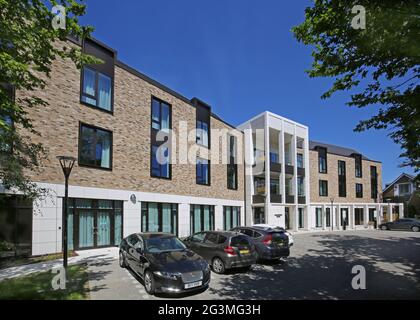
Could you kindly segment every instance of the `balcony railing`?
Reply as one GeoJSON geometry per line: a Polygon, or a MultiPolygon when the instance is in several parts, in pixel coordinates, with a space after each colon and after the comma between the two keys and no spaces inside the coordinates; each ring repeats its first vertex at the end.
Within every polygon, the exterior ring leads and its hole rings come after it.
{"type": "Polygon", "coordinates": [[[282,203],[282,196],[278,194],[270,194],[270,201],[273,203],[282,203]]]}
{"type": "Polygon", "coordinates": [[[286,203],[293,203],[295,202],[294,198],[295,199],[294,195],[286,195],[286,203]]]}
{"type": "Polygon", "coordinates": [[[288,174],[293,175],[294,173],[294,166],[290,165],[286,165],[285,168],[285,173],[288,174]]]}
{"type": "Polygon", "coordinates": [[[297,171],[298,176],[306,177],[305,176],[305,168],[299,167],[298,166],[297,171]]]}
{"type": "Polygon", "coordinates": [[[298,203],[301,204],[305,204],[306,202],[306,197],[304,196],[298,196],[298,203]]]}
{"type": "Polygon", "coordinates": [[[265,201],[265,197],[264,195],[256,194],[257,195],[253,195],[252,198],[252,202],[255,204],[260,203],[264,203],[265,201]]]}
{"type": "Polygon", "coordinates": [[[273,172],[281,172],[281,164],[276,162],[270,162],[270,171],[273,172]]]}

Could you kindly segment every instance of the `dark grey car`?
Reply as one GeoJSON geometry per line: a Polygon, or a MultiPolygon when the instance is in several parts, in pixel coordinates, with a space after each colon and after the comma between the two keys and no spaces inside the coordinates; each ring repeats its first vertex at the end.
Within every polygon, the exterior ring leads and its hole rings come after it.
{"type": "Polygon", "coordinates": [[[187,247],[202,257],[211,265],[214,272],[219,273],[224,273],[227,269],[244,267],[245,268],[250,266],[256,263],[256,256],[255,247],[253,244],[251,239],[245,235],[239,233],[228,231],[207,231],[203,232],[200,232],[188,237],[183,240],[187,247]]]}
{"type": "Polygon", "coordinates": [[[420,220],[411,218],[402,218],[392,222],[387,222],[379,225],[380,230],[405,230],[409,231],[410,230],[416,232],[420,231],[420,220]]]}
{"type": "Polygon", "coordinates": [[[242,233],[252,238],[256,248],[257,256],[258,260],[274,260],[288,257],[290,254],[289,238],[284,230],[280,230],[276,228],[260,227],[255,226],[251,227],[236,227],[231,230],[242,233]]]}

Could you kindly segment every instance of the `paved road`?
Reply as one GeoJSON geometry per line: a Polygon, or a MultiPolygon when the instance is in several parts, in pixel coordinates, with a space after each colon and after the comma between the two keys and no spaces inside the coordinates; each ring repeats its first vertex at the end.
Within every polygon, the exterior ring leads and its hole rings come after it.
{"type": "MultiPolygon", "coordinates": [[[[197,294],[179,297],[179,299],[420,299],[420,233],[388,231],[359,231],[304,233],[295,235],[295,244],[290,258],[284,263],[257,265],[249,272],[239,271],[223,275],[212,274],[210,288],[197,294]],[[350,272],[355,265],[362,265],[366,271],[366,290],[352,290],[351,282],[354,275],[350,272]]],[[[109,257],[98,262],[89,264],[91,299],[174,299],[174,297],[147,295],[140,280],[129,270],[119,268],[117,259],[109,257]]]]}

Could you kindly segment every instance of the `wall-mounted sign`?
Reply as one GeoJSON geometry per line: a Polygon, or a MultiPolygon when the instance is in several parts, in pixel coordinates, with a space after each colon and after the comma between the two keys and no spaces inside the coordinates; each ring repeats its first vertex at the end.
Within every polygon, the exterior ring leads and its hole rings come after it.
{"type": "Polygon", "coordinates": [[[130,197],[130,201],[134,204],[136,203],[136,195],[134,194],[133,193],[130,197]]]}

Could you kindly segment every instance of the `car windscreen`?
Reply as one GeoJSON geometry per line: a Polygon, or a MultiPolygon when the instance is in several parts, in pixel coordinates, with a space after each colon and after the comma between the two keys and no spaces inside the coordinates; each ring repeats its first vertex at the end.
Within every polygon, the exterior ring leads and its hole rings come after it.
{"type": "Polygon", "coordinates": [[[186,247],[178,238],[174,237],[152,237],[145,240],[145,248],[147,252],[152,253],[170,252],[173,251],[181,251],[186,249],[186,247]]]}
{"type": "Polygon", "coordinates": [[[250,242],[248,237],[241,235],[236,236],[232,237],[230,241],[230,245],[233,247],[237,247],[250,246],[250,242]]]}

